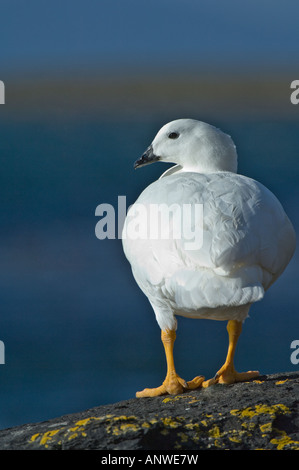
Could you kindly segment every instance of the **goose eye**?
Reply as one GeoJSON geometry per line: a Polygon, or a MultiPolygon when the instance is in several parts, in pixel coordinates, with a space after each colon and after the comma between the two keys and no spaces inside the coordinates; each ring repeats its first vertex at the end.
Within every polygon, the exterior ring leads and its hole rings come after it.
{"type": "Polygon", "coordinates": [[[180,134],[176,132],[172,132],[167,136],[171,139],[176,139],[178,138],[180,134]]]}

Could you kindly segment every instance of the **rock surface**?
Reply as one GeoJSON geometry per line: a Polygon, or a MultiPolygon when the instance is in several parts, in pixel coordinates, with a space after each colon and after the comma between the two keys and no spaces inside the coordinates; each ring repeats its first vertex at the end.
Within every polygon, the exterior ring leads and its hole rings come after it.
{"type": "Polygon", "coordinates": [[[73,449],[98,450],[164,450],[171,451],[211,449],[247,450],[265,449],[274,450],[299,450],[299,372],[261,376],[258,380],[230,385],[215,385],[207,389],[201,389],[176,396],[167,395],[160,397],[128,400],[109,405],[101,406],[81,412],[39,423],[23,425],[0,431],[0,449],[20,450],[27,449],[69,450],[73,449]]]}

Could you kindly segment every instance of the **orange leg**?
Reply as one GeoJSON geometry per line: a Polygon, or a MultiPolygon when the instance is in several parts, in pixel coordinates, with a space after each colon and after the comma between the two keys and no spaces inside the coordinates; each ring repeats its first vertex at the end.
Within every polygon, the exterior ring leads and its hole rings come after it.
{"type": "Polygon", "coordinates": [[[234,356],[237,344],[237,342],[242,330],[242,322],[234,320],[230,320],[227,325],[227,329],[229,338],[229,342],[228,351],[225,363],[221,368],[216,374],[214,378],[203,382],[202,386],[205,388],[216,383],[227,384],[233,384],[231,383],[246,381],[253,378],[259,376],[259,371],[250,371],[242,373],[235,372],[234,363],[234,356]]]}
{"type": "Polygon", "coordinates": [[[161,335],[161,339],[163,343],[166,357],[167,367],[167,372],[166,377],[162,385],[156,388],[147,388],[140,392],[136,392],[136,397],[150,397],[162,395],[167,394],[180,394],[187,390],[192,390],[197,388],[201,386],[202,382],[204,381],[204,377],[200,376],[195,378],[191,381],[187,382],[178,376],[176,372],[174,364],[173,351],[174,343],[176,336],[175,330],[162,330],[161,335]]]}

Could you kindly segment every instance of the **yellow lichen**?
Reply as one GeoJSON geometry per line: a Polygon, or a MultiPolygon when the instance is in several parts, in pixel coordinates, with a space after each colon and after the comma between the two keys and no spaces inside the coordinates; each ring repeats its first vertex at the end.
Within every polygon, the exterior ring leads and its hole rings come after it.
{"type": "Polygon", "coordinates": [[[176,428],[181,424],[172,418],[167,418],[167,417],[165,418],[161,418],[161,420],[165,426],[172,428],[176,428]]]}
{"type": "Polygon", "coordinates": [[[133,416],[119,415],[121,416],[113,416],[107,420],[106,432],[117,436],[125,433],[129,431],[135,431],[139,429],[139,427],[137,423],[138,419],[137,417],[133,416]],[[131,421],[132,422],[127,422],[127,421],[131,421]]]}
{"type": "MultiPolygon", "coordinates": [[[[90,418],[88,418],[81,420],[77,421],[76,424],[78,426],[86,426],[86,424],[88,424],[92,418],[88,417],[90,418]]],[[[94,419],[96,419],[95,417],[94,419]]]]}
{"type": "Polygon", "coordinates": [[[272,422],[269,422],[259,426],[263,437],[266,437],[264,436],[272,431],[272,422]]]}
{"type": "Polygon", "coordinates": [[[187,402],[189,403],[187,404],[192,403],[199,401],[199,400],[195,398],[196,397],[189,395],[185,394],[183,395],[179,395],[172,397],[168,397],[162,400],[162,403],[167,403],[172,402],[170,403],[175,402],[181,400],[191,400],[187,402]]]}
{"type": "Polygon", "coordinates": [[[275,385],[281,385],[289,381],[287,380],[289,379],[284,379],[286,380],[283,380],[275,382],[275,385]]]}
{"type": "Polygon", "coordinates": [[[238,443],[242,443],[242,440],[240,436],[234,434],[236,433],[233,431],[233,435],[232,436],[228,436],[228,437],[231,442],[238,443]]]}
{"type": "Polygon", "coordinates": [[[214,425],[208,432],[209,436],[215,438],[219,438],[220,436],[220,430],[218,426],[214,425]]]}
{"type": "Polygon", "coordinates": [[[255,429],[256,425],[254,422],[251,422],[245,421],[241,424],[242,428],[243,428],[247,430],[248,431],[253,431],[255,429]]]}
{"type": "Polygon", "coordinates": [[[59,428],[58,430],[54,430],[45,432],[42,436],[40,442],[41,445],[47,445],[48,441],[51,441],[53,436],[57,434],[59,432],[59,428]]]}
{"type": "Polygon", "coordinates": [[[120,430],[123,432],[132,431],[136,431],[140,428],[139,427],[137,424],[133,423],[125,423],[127,424],[123,424],[120,426],[120,430]]]}
{"type": "Polygon", "coordinates": [[[254,407],[250,407],[243,409],[240,410],[236,409],[230,411],[230,412],[233,416],[237,416],[241,418],[248,418],[250,419],[256,416],[263,414],[268,414],[274,417],[275,417],[276,414],[285,414],[290,413],[290,412],[289,408],[282,404],[269,405],[259,404],[254,407]]]}
{"type": "Polygon", "coordinates": [[[199,425],[198,423],[194,423],[190,422],[191,423],[187,423],[185,426],[185,428],[192,430],[197,430],[199,429],[199,425]]]}
{"type": "MultiPolygon", "coordinates": [[[[96,420],[98,421],[102,421],[107,418],[108,415],[102,417],[96,418],[98,417],[90,417],[83,420],[77,421],[71,428],[64,427],[57,429],[45,432],[46,433],[37,433],[31,436],[30,441],[33,442],[39,441],[38,443],[42,446],[48,447],[49,443],[53,440],[58,433],[63,436],[64,436],[69,440],[73,439],[81,433],[81,436],[86,436],[86,433],[84,431],[84,427],[92,421],[96,420]]],[[[59,445],[61,445],[61,440],[55,442],[59,445]]]]}
{"type": "Polygon", "coordinates": [[[164,399],[163,398],[162,402],[165,403],[176,401],[174,400],[176,399],[169,397],[164,399]]]}
{"type": "Polygon", "coordinates": [[[276,433],[281,437],[277,437],[270,440],[270,444],[271,443],[277,446],[277,450],[284,450],[286,446],[288,448],[286,449],[295,450],[299,450],[299,441],[295,441],[290,438],[286,433],[285,431],[280,431],[282,430],[275,429],[276,433]]]}
{"type": "MultiPolygon", "coordinates": [[[[182,448],[188,440],[197,444],[204,437],[209,439],[208,447],[226,448],[235,445],[241,444],[243,439],[252,436],[252,432],[259,432],[262,437],[271,436],[271,445],[281,449],[299,449],[299,442],[291,439],[284,431],[274,430],[272,427],[274,419],[279,415],[291,413],[288,407],[280,403],[272,405],[267,405],[262,403],[255,406],[231,410],[231,415],[239,418],[241,429],[222,430],[219,419],[222,413],[203,413],[196,422],[183,416],[177,416],[155,417],[148,420],[143,420],[139,417],[132,415],[105,415],[98,417],[91,417],[77,421],[70,427],[64,427],[42,433],[37,433],[31,436],[31,442],[37,442],[41,445],[48,447],[50,443],[54,441],[56,446],[65,441],[70,441],[76,438],[87,436],[87,426],[98,423],[102,423],[107,434],[122,436],[130,432],[134,433],[140,430],[149,429],[157,423],[161,428],[160,433],[165,436],[176,428],[178,432],[174,448],[182,448]],[[262,416],[262,424],[255,418],[262,416]]],[[[189,396],[189,400],[193,398],[189,396]]]]}
{"type": "Polygon", "coordinates": [[[155,424],[159,421],[158,420],[154,418],[148,421],[150,422],[148,423],[155,424]]]}
{"type": "Polygon", "coordinates": [[[259,425],[259,429],[263,437],[267,437],[271,433],[275,432],[278,436],[271,439],[270,442],[272,445],[276,445],[278,450],[286,448],[299,450],[299,441],[294,441],[283,431],[273,428],[273,420],[279,415],[291,414],[291,412],[289,408],[283,404],[268,405],[260,404],[253,407],[237,410],[231,410],[231,414],[238,417],[243,420],[242,427],[248,430],[256,430],[257,425],[253,418],[261,415],[268,416],[272,421],[267,422],[259,425]]]}
{"type": "Polygon", "coordinates": [[[74,426],[76,427],[70,428],[68,430],[69,432],[73,432],[78,431],[76,430],[80,427],[78,426],[74,426]]]}
{"type": "Polygon", "coordinates": [[[150,428],[150,426],[149,422],[146,422],[146,421],[142,423],[141,426],[143,428],[150,428]]]}
{"type": "Polygon", "coordinates": [[[121,415],[119,416],[117,416],[113,417],[114,422],[115,421],[124,420],[129,420],[133,419],[135,420],[137,419],[136,416],[130,415],[131,416],[121,415]]]}
{"type": "Polygon", "coordinates": [[[90,417],[82,420],[77,421],[76,424],[78,426],[85,426],[91,422],[92,420],[96,420],[101,418],[90,417]]]}

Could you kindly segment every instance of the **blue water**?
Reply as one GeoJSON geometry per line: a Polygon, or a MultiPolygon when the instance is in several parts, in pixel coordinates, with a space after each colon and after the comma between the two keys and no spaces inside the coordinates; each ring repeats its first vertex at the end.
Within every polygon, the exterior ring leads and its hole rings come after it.
{"type": "MultiPolygon", "coordinates": [[[[5,344],[5,365],[0,365],[0,427],[4,428],[24,423],[44,420],[99,405],[133,397],[138,389],[161,384],[165,374],[165,361],[158,328],[150,305],[133,280],[129,266],[123,254],[120,240],[98,240],[95,235],[95,210],[98,204],[109,203],[116,207],[118,195],[126,195],[128,205],[134,201],[143,188],[160,175],[168,166],[161,163],[135,171],[132,165],[164,122],[157,119],[116,119],[107,121],[94,117],[6,119],[0,116],[0,195],[1,199],[0,272],[0,338],[5,344]]],[[[239,172],[257,179],[267,186],[280,198],[297,231],[299,224],[298,208],[299,192],[299,123],[289,119],[273,120],[250,118],[245,115],[214,122],[232,135],[237,145],[239,156],[239,172]]],[[[237,349],[236,366],[239,370],[257,369],[264,374],[299,369],[290,362],[290,343],[299,336],[298,293],[298,255],[296,255],[284,274],[271,289],[264,300],[254,306],[246,323],[237,349]]],[[[177,372],[187,380],[201,373],[210,378],[223,363],[227,346],[225,323],[180,318],[175,349],[177,372]]]]}

